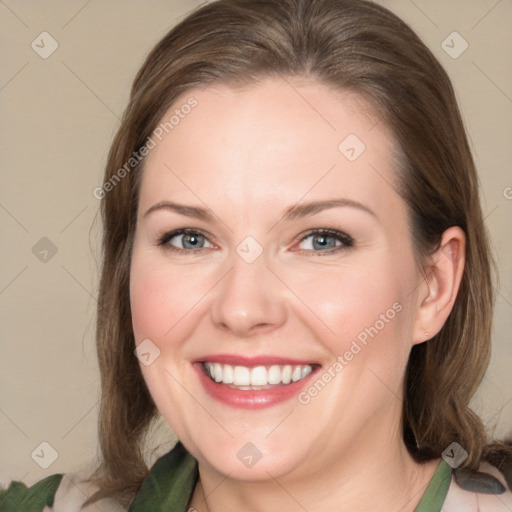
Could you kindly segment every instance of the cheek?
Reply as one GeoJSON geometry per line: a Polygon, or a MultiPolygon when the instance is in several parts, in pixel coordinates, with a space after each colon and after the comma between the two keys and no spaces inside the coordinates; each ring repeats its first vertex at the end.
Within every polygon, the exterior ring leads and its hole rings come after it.
{"type": "Polygon", "coordinates": [[[201,276],[193,276],[178,267],[174,267],[156,258],[146,258],[135,249],[131,267],[130,284],[130,300],[134,333],[137,342],[145,338],[150,338],[158,345],[162,345],[164,339],[170,339],[174,330],[182,330],[186,322],[181,322],[191,311],[205,293],[207,289],[206,283],[202,282],[201,276]]]}
{"type": "Polygon", "coordinates": [[[187,280],[183,273],[159,262],[154,256],[150,257],[135,245],[132,259],[130,275],[130,300],[133,329],[137,346],[147,338],[159,348],[159,355],[148,365],[140,364],[141,371],[150,393],[159,411],[177,435],[184,437],[182,421],[175,413],[191,400],[179,382],[184,381],[186,368],[180,364],[183,360],[181,339],[186,338],[189,328],[186,321],[188,313],[197,301],[193,286],[188,288],[189,293],[183,293],[187,288],[187,280]]]}
{"type": "Polygon", "coordinates": [[[172,319],[168,313],[169,309],[168,298],[165,293],[166,283],[162,283],[158,273],[154,268],[141,265],[139,261],[135,260],[132,265],[130,284],[130,299],[133,327],[136,341],[139,342],[146,337],[158,344],[158,340],[164,332],[170,328],[172,319]]]}
{"type": "Polygon", "coordinates": [[[342,267],[330,267],[317,272],[308,279],[304,272],[294,276],[291,271],[288,276],[290,286],[307,306],[307,310],[303,308],[304,314],[309,318],[307,322],[337,365],[331,368],[334,384],[332,391],[342,401],[347,399],[346,408],[355,395],[370,406],[369,397],[374,399],[373,407],[378,408],[394,395],[389,389],[400,396],[401,383],[410,350],[411,326],[410,295],[412,274],[408,275],[407,267],[382,253],[379,258],[374,258],[370,261],[359,260],[357,264],[348,263],[342,267]],[[351,389],[350,397],[345,394],[345,389],[351,389]]]}
{"type": "Polygon", "coordinates": [[[400,291],[402,284],[391,267],[382,259],[377,265],[371,265],[365,262],[334,267],[330,266],[311,271],[309,277],[303,272],[290,272],[286,277],[287,282],[306,307],[317,319],[317,325],[322,325],[334,344],[341,344],[338,348],[343,349],[343,340],[352,339],[363,333],[362,338],[366,329],[376,325],[379,331],[384,331],[397,317],[397,309],[402,309],[396,304],[403,295],[400,291]]]}

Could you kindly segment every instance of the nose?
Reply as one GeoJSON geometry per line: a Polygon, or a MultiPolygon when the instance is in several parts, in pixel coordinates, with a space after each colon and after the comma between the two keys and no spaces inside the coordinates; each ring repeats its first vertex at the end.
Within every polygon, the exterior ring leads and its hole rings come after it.
{"type": "Polygon", "coordinates": [[[211,320],[216,327],[237,337],[247,338],[257,334],[268,333],[280,327],[286,321],[287,311],[283,284],[268,267],[263,253],[255,262],[248,263],[235,252],[231,259],[232,265],[230,270],[227,274],[215,288],[216,293],[211,305],[211,320]]]}

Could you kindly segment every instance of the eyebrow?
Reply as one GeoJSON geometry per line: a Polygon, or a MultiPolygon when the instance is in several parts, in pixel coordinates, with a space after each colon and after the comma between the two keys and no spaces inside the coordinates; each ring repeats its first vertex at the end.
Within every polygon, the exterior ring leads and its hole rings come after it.
{"type": "Polygon", "coordinates": [[[173,211],[181,215],[199,219],[209,221],[213,220],[213,216],[208,209],[192,206],[184,205],[172,202],[163,201],[156,204],[151,207],[145,212],[144,217],[146,217],[151,213],[155,211],[162,210],[168,210],[173,211]]]}
{"type": "Polygon", "coordinates": [[[366,206],[356,201],[351,200],[349,199],[342,198],[338,199],[334,199],[321,201],[316,201],[292,206],[286,209],[284,213],[283,220],[293,220],[318,213],[326,209],[338,207],[350,207],[359,209],[377,218],[376,214],[366,206]]]}
{"type": "MultiPolygon", "coordinates": [[[[324,210],[339,207],[350,207],[359,209],[377,218],[376,214],[366,206],[358,202],[349,199],[342,198],[336,199],[317,201],[290,206],[285,210],[281,220],[294,220],[319,213],[324,210]]],[[[162,201],[152,206],[145,212],[144,217],[155,211],[162,210],[169,210],[184,216],[206,221],[214,221],[214,216],[209,209],[193,206],[179,204],[174,202],[162,201]]]]}

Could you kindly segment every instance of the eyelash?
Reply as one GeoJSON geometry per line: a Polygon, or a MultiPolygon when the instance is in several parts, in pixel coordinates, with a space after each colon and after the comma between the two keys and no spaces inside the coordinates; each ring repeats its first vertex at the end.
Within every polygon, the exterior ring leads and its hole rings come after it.
{"type": "Polygon", "coordinates": [[[299,249],[295,252],[313,254],[316,256],[325,256],[340,252],[341,251],[346,251],[354,246],[354,239],[349,235],[341,231],[332,229],[322,228],[320,229],[314,229],[310,230],[298,238],[298,242],[300,243],[312,236],[327,236],[341,242],[340,245],[328,250],[322,251],[318,251],[303,249],[299,249]]]}
{"type": "MultiPolygon", "coordinates": [[[[327,236],[335,239],[342,243],[331,250],[318,251],[303,249],[296,250],[295,252],[313,254],[317,256],[331,255],[340,251],[352,248],[354,244],[354,239],[349,235],[343,232],[337,230],[322,228],[324,229],[313,229],[298,237],[298,244],[313,236],[327,236]]],[[[162,247],[177,254],[200,254],[210,248],[188,249],[184,249],[170,245],[170,240],[180,235],[200,235],[208,240],[208,235],[200,230],[189,228],[183,228],[163,234],[157,241],[157,245],[162,247]]]]}

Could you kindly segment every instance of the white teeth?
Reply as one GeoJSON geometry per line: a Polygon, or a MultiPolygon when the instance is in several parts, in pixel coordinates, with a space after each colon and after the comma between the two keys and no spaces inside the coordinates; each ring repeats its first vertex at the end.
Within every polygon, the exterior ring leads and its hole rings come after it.
{"type": "Polygon", "coordinates": [[[267,385],[267,372],[265,367],[263,366],[259,366],[254,368],[251,370],[251,385],[254,386],[262,386],[267,385]]]}
{"type": "Polygon", "coordinates": [[[289,384],[291,381],[292,372],[292,368],[290,365],[286,365],[283,370],[282,373],[282,380],[283,384],[289,384]]]}
{"type": "Polygon", "coordinates": [[[303,367],[302,368],[302,373],[301,378],[304,378],[309,375],[312,371],[312,367],[310,366],[305,366],[303,367]]]}
{"type": "Polygon", "coordinates": [[[223,376],[222,380],[224,384],[233,384],[234,380],[234,370],[232,366],[228,365],[224,365],[223,368],[223,376]]]}
{"type": "Polygon", "coordinates": [[[250,368],[242,366],[234,366],[225,364],[205,362],[203,364],[208,375],[216,382],[235,386],[247,390],[268,386],[273,386],[281,384],[286,385],[292,382],[296,382],[308,376],[313,370],[312,365],[273,365],[269,367],[263,366],[259,366],[250,368]]]}
{"type": "Polygon", "coordinates": [[[221,365],[216,363],[214,365],[214,380],[217,382],[221,382],[223,379],[223,370],[221,365]]]}
{"type": "Polygon", "coordinates": [[[300,366],[298,366],[294,368],[292,375],[292,382],[295,382],[301,379],[302,377],[302,370],[300,366]]]}
{"type": "Polygon", "coordinates": [[[268,384],[275,385],[276,385],[281,383],[281,369],[278,365],[274,365],[269,368],[268,373],[268,384]]]}
{"type": "Polygon", "coordinates": [[[251,379],[250,372],[249,368],[241,366],[234,366],[234,375],[233,384],[237,386],[247,386],[251,384],[251,379]]]}

